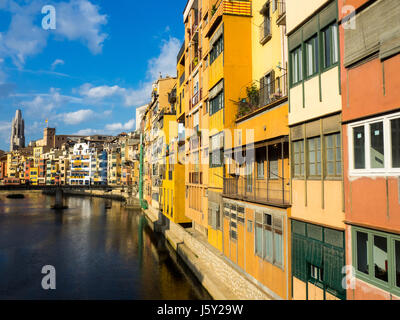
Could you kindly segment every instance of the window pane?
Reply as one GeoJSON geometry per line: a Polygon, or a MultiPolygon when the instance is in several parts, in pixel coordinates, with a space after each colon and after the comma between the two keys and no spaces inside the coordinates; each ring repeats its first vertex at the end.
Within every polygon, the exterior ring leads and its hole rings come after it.
{"type": "Polygon", "coordinates": [[[399,287],[400,287],[400,241],[395,241],[395,254],[396,272],[396,286],[399,287]]]}
{"type": "Polygon", "coordinates": [[[337,63],[339,59],[338,56],[338,27],[336,24],[332,26],[332,60],[333,64],[337,63]]]}
{"type": "Polygon", "coordinates": [[[354,168],[357,169],[365,169],[365,143],[364,126],[362,126],[353,129],[354,151],[354,168]]]}
{"type": "Polygon", "coordinates": [[[387,282],[388,280],[388,261],[387,244],[387,240],[385,237],[375,236],[374,237],[373,257],[374,261],[374,270],[375,276],[376,278],[387,282]]]}
{"type": "Polygon", "coordinates": [[[262,250],[262,227],[258,224],[256,224],[255,229],[255,238],[256,236],[255,251],[256,255],[260,256],[261,258],[262,250]]]}
{"type": "Polygon", "coordinates": [[[273,238],[272,231],[270,228],[266,228],[265,230],[264,228],[264,242],[265,240],[264,247],[264,259],[271,261],[272,261],[273,257],[273,238]]]}
{"type": "Polygon", "coordinates": [[[357,232],[357,270],[366,274],[369,274],[368,257],[368,234],[361,232],[357,232]]]}
{"type": "Polygon", "coordinates": [[[331,43],[331,30],[332,29],[328,28],[324,31],[323,35],[324,37],[324,42],[325,46],[324,50],[325,50],[324,54],[325,62],[324,64],[326,68],[332,65],[331,56],[331,50],[332,52],[331,43]]]}
{"type": "Polygon", "coordinates": [[[283,249],[282,251],[283,245],[283,240],[282,233],[278,231],[279,232],[275,231],[274,236],[274,248],[275,260],[274,262],[278,265],[283,265],[283,249]]]}
{"type": "Polygon", "coordinates": [[[370,131],[371,147],[370,151],[371,155],[371,168],[384,168],[384,143],[383,126],[383,122],[378,122],[380,123],[375,123],[370,125],[370,131]]]}
{"type": "Polygon", "coordinates": [[[400,117],[399,119],[391,120],[391,131],[392,151],[392,167],[395,168],[400,168],[400,117]]]}

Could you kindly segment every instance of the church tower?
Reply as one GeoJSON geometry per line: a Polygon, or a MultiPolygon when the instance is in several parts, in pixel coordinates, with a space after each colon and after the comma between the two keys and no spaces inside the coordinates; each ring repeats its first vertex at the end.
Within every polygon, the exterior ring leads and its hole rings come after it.
{"type": "Polygon", "coordinates": [[[22,113],[20,109],[17,109],[15,116],[15,117],[12,121],[11,136],[10,147],[10,151],[13,151],[25,147],[24,125],[24,121],[22,117],[22,113]]]}

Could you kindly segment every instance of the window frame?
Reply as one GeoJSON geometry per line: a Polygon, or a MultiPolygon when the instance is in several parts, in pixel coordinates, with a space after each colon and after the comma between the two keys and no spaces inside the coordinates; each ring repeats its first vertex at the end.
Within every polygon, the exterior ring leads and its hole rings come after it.
{"type": "Polygon", "coordinates": [[[339,45],[339,28],[337,23],[336,21],[332,23],[331,23],[322,29],[320,30],[321,36],[322,49],[321,53],[322,57],[321,65],[322,71],[326,71],[339,65],[340,58],[339,45]],[[331,61],[329,65],[326,64],[326,41],[325,32],[330,29],[330,46],[331,44],[330,53],[331,61]],[[334,42],[333,32],[331,30],[336,29],[336,51],[337,61],[333,63],[333,57],[335,53],[334,50],[334,46],[332,45],[334,42]],[[336,28],[332,28],[335,26],[336,28]]]}
{"type": "Polygon", "coordinates": [[[398,112],[394,113],[359,121],[347,125],[348,141],[348,147],[349,159],[348,157],[349,172],[350,176],[384,176],[388,175],[392,176],[396,176],[400,174],[400,168],[392,168],[392,145],[391,124],[391,120],[400,119],[400,112],[398,112]],[[383,122],[384,159],[384,168],[371,168],[371,148],[370,129],[370,125],[379,122],[383,122]],[[357,127],[361,127],[364,126],[364,131],[365,139],[364,143],[365,157],[365,169],[356,169],[354,161],[355,160],[354,153],[354,142],[353,129],[357,127]]]}
{"type": "Polygon", "coordinates": [[[319,32],[316,32],[315,34],[310,37],[305,41],[304,40],[305,62],[305,80],[306,80],[310,79],[319,74],[321,68],[320,63],[320,45],[319,32]],[[309,56],[308,45],[309,45],[312,40],[312,46],[313,70],[311,74],[308,74],[309,63],[308,62],[309,56]]]}
{"type": "Polygon", "coordinates": [[[396,264],[395,247],[396,241],[400,242],[400,235],[379,231],[377,230],[364,228],[356,226],[351,226],[352,244],[352,266],[353,266],[356,278],[359,279],[395,295],[400,296],[400,288],[396,284],[396,264]],[[375,277],[373,262],[374,262],[373,252],[374,236],[379,236],[387,239],[388,270],[388,283],[375,277]],[[368,275],[362,272],[357,269],[358,261],[357,256],[358,254],[356,232],[361,232],[368,235],[368,245],[367,249],[368,255],[368,267],[369,273],[368,275]]]}
{"type": "Polygon", "coordinates": [[[303,47],[303,43],[298,46],[292,50],[291,50],[289,55],[290,63],[290,71],[291,69],[290,76],[290,81],[291,87],[294,87],[300,84],[304,81],[304,58],[303,56],[304,52],[303,47]],[[293,56],[296,52],[298,54],[297,61],[297,68],[294,67],[294,61],[293,56]],[[297,81],[294,80],[294,74],[295,70],[297,73],[297,81]]]}

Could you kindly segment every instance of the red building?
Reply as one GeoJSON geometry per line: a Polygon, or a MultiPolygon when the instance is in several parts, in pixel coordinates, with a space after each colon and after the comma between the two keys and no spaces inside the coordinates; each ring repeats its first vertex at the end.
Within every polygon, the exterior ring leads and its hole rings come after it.
{"type": "Polygon", "coordinates": [[[346,217],[347,265],[352,265],[355,276],[354,284],[347,288],[347,299],[398,299],[400,295],[400,110],[400,27],[400,7],[397,0],[339,0],[339,14],[341,18],[340,38],[342,63],[341,74],[342,100],[343,104],[342,117],[344,160],[345,209],[346,217]]]}

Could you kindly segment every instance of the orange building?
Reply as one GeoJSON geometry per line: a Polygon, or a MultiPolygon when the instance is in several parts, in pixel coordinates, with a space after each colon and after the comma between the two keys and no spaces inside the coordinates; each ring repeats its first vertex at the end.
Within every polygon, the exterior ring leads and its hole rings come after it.
{"type": "Polygon", "coordinates": [[[347,264],[354,266],[355,280],[353,285],[348,287],[347,295],[348,299],[399,299],[400,295],[400,115],[400,73],[400,40],[399,36],[400,20],[400,8],[397,0],[380,0],[376,1],[358,0],[339,0],[339,10],[342,27],[340,33],[342,63],[341,76],[343,111],[343,134],[344,154],[346,227],[347,255],[347,264]]]}

